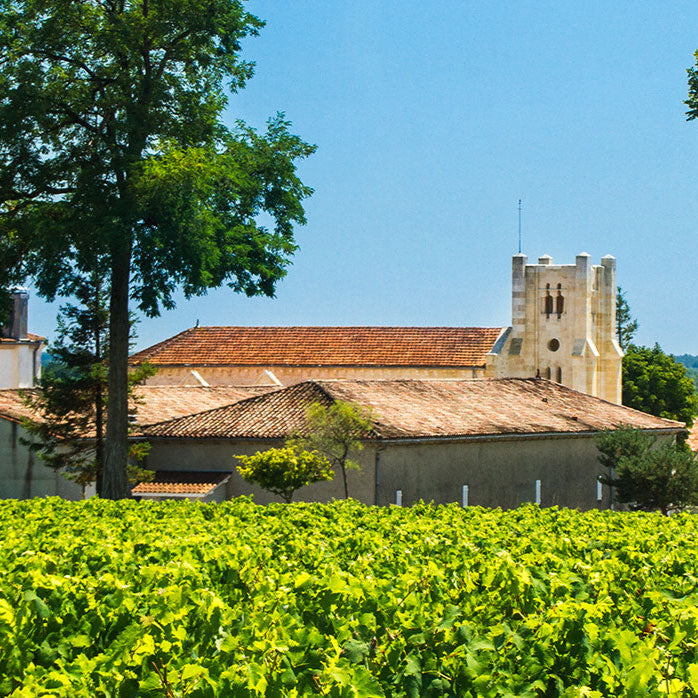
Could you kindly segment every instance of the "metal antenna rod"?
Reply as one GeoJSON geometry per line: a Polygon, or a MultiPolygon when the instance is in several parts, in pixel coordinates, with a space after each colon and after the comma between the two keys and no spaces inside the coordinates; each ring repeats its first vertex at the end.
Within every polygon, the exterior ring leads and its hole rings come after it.
{"type": "Polygon", "coordinates": [[[522,215],[522,201],[523,200],[519,199],[518,206],[518,243],[519,241],[518,249],[518,253],[521,254],[522,250],[522,229],[521,225],[522,215]]]}

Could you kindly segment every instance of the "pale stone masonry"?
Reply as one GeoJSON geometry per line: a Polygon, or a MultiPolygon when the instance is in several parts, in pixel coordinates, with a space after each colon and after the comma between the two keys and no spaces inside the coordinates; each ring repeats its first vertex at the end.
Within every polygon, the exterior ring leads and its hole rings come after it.
{"type": "Polygon", "coordinates": [[[575,264],[555,265],[549,255],[540,256],[537,264],[528,264],[526,255],[515,254],[512,261],[512,324],[510,330],[503,335],[488,356],[486,376],[494,378],[511,377],[542,377],[617,404],[621,404],[621,363],[623,355],[615,336],[616,302],[615,258],[609,255],[602,258],[600,265],[592,265],[590,255],[583,253],[576,256],[575,264]]]}
{"type": "Polygon", "coordinates": [[[6,326],[0,329],[0,389],[13,388],[32,388],[41,376],[41,354],[45,342],[44,338],[28,332],[28,307],[29,293],[23,289],[18,289],[12,293],[12,310],[6,326]]]}
{"type": "Polygon", "coordinates": [[[147,361],[158,367],[158,373],[147,382],[152,385],[267,385],[279,388],[312,379],[376,380],[466,378],[545,378],[614,403],[621,403],[621,351],[615,339],[615,258],[606,255],[599,265],[592,265],[589,254],[579,254],[574,264],[556,265],[548,254],[540,257],[537,264],[528,264],[526,255],[516,254],[512,261],[512,319],[510,327],[194,327],[131,356],[132,364],[147,361]]]}

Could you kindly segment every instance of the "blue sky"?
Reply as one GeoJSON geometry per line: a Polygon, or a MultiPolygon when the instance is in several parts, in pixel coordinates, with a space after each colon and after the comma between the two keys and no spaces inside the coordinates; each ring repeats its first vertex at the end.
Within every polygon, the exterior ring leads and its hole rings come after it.
{"type": "MultiPolygon", "coordinates": [[[[293,130],[319,149],[300,169],[302,179],[316,190],[306,207],[308,225],[296,231],[300,249],[275,299],[248,299],[224,289],[190,301],[180,298],[177,309],[140,323],[138,347],[143,347],[196,324],[289,325],[507,325],[510,321],[510,256],[517,251],[517,201],[523,199],[523,250],[532,261],[546,252],[562,263],[572,263],[577,252],[588,251],[596,264],[605,253],[617,256],[619,281],[640,324],[639,343],[659,343],[668,351],[698,353],[698,324],[691,313],[698,295],[696,234],[698,230],[698,122],[685,122],[686,72],[698,47],[698,4],[686,2],[506,2],[355,0],[351,2],[250,0],[249,9],[268,22],[260,36],[245,43],[245,57],[257,62],[256,76],[230,103],[230,114],[262,129],[266,118],[281,109],[293,123],[293,130]]],[[[53,337],[56,308],[33,296],[30,307],[31,330],[53,337]]]]}

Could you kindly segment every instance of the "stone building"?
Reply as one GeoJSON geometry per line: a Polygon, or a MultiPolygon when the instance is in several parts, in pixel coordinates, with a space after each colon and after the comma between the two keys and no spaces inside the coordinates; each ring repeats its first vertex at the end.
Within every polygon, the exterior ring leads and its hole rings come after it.
{"type": "MultiPolygon", "coordinates": [[[[349,471],[349,495],[367,504],[411,504],[419,500],[468,505],[515,507],[525,502],[590,509],[610,507],[609,489],[600,485],[597,476],[603,473],[594,438],[601,431],[627,424],[663,439],[673,439],[685,430],[684,425],[595,398],[547,380],[532,379],[432,380],[316,380],[301,383],[211,410],[146,426],[141,431],[151,446],[146,466],[156,471],[155,481],[136,486],[133,495],[157,499],[173,496],[221,500],[249,493],[259,502],[279,501],[273,495],[245,482],[236,471],[234,455],[250,454],[283,444],[284,439],[307,429],[306,410],[313,402],[328,406],[339,399],[371,408],[376,422],[373,431],[364,438],[364,449],[353,457],[362,464],[361,472],[349,471]]],[[[342,476],[338,472],[332,481],[314,484],[298,492],[297,500],[322,501],[343,497],[342,476]]]]}
{"type": "Polygon", "coordinates": [[[157,374],[147,382],[152,385],[290,385],[307,380],[344,378],[353,380],[450,378],[543,377],[615,403],[621,403],[621,365],[622,353],[615,339],[615,259],[609,255],[593,266],[588,254],[579,254],[574,265],[555,265],[548,255],[541,257],[536,264],[528,264],[525,254],[513,256],[512,295],[512,325],[508,327],[252,327],[221,326],[191,328],[131,356],[134,364],[147,360],[158,368],[157,374]]]}
{"type": "Polygon", "coordinates": [[[590,255],[583,253],[576,257],[575,264],[555,265],[549,255],[540,256],[537,264],[528,264],[524,254],[514,255],[512,265],[512,325],[500,339],[488,358],[487,375],[491,377],[543,377],[615,403],[621,403],[622,351],[616,339],[616,293],[615,260],[612,256],[603,257],[600,265],[592,265],[590,255]]]}
{"type": "Polygon", "coordinates": [[[32,388],[41,374],[41,355],[45,339],[28,332],[28,303],[29,295],[26,290],[17,290],[12,293],[12,310],[6,326],[2,327],[2,335],[0,339],[0,389],[15,388],[32,388]]]}
{"type": "MultiPolygon", "coordinates": [[[[34,438],[21,426],[25,419],[37,421],[41,419],[41,415],[36,413],[25,403],[23,396],[27,391],[8,389],[0,391],[0,499],[37,497],[58,495],[67,499],[80,499],[82,495],[81,488],[64,477],[61,472],[48,467],[29,446],[34,438]]],[[[220,386],[207,388],[203,387],[177,387],[139,386],[136,390],[136,399],[133,405],[131,429],[132,439],[142,439],[142,429],[148,425],[223,406],[266,392],[270,388],[220,386]]],[[[94,494],[94,486],[87,488],[87,496],[94,494]]]]}

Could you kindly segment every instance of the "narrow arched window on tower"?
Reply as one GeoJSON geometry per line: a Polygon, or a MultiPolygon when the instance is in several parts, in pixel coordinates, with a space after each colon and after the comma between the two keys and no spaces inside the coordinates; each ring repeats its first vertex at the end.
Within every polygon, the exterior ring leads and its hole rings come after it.
{"type": "Polygon", "coordinates": [[[551,369],[552,368],[548,367],[544,370],[543,376],[545,379],[550,380],[551,378],[551,369]]]}
{"type": "Polygon", "coordinates": [[[558,366],[556,369],[556,382],[560,384],[562,383],[562,371],[561,367],[558,366]]]}
{"type": "Polygon", "coordinates": [[[546,315],[548,319],[553,312],[553,298],[550,293],[550,286],[549,282],[546,286],[546,292],[544,300],[544,311],[546,315]]]}
{"type": "Polygon", "coordinates": [[[557,287],[556,308],[556,312],[559,320],[564,310],[564,297],[561,291],[562,287],[560,283],[558,283],[557,287]]]}

